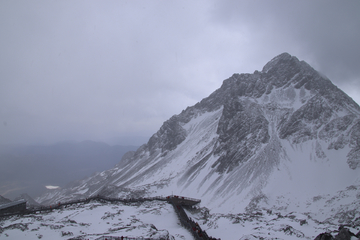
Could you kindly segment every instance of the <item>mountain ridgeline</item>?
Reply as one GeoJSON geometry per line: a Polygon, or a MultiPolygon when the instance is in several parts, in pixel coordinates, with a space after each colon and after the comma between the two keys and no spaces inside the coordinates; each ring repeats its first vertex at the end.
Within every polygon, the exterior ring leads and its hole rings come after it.
{"type": "Polygon", "coordinates": [[[261,71],[256,71],[252,74],[235,74],[224,81],[221,87],[200,102],[165,121],[159,130],[143,145],[137,151],[127,153],[117,166],[82,180],[76,181],[64,188],[47,193],[36,199],[43,204],[99,194],[117,197],[128,197],[151,196],[174,193],[200,198],[206,206],[221,211],[242,210],[263,198],[267,204],[274,204],[280,196],[286,196],[290,199],[298,199],[342,190],[351,185],[358,185],[360,172],[360,108],[356,103],[329,80],[306,63],[284,52],[267,63],[261,71]]]}

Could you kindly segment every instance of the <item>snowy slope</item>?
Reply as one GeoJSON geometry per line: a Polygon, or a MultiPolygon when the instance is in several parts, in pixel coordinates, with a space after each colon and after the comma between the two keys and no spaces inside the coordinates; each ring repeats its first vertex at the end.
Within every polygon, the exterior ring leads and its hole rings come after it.
{"type": "Polygon", "coordinates": [[[48,213],[29,214],[24,216],[15,216],[0,220],[0,239],[67,239],[71,238],[80,239],[95,239],[104,236],[109,236],[135,238],[170,239],[192,239],[192,235],[185,229],[179,226],[177,217],[172,206],[164,202],[154,201],[140,204],[104,203],[95,202],[84,204],[75,204],[62,209],[56,209],[48,213]]]}
{"type": "MultiPolygon", "coordinates": [[[[64,206],[60,209],[55,209],[50,212],[21,215],[0,219],[0,239],[96,239],[102,236],[124,237],[142,239],[194,239],[189,231],[182,227],[171,205],[162,201],[149,201],[125,204],[120,202],[114,203],[93,201],[89,203],[80,203],[64,206]]],[[[197,206],[185,209],[187,215],[200,225],[210,236],[228,240],[243,239],[313,239],[321,233],[326,232],[331,233],[334,237],[338,232],[339,224],[344,224],[353,233],[359,232],[360,216],[360,186],[351,186],[332,197],[328,195],[319,195],[306,202],[306,211],[298,212],[287,209],[284,200],[282,208],[267,208],[268,204],[261,205],[262,200],[271,201],[265,197],[257,199],[259,204],[250,204],[244,212],[222,213],[214,213],[206,208],[197,206]]],[[[280,197],[277,201],[283,201],[280,197]]]]}
{"type": "MultiPolygon", "coordinates": [[[[221,87],[202,101],[167,120],[159,130],[142,146],[136,152],[127,154],[116,167],[70,184],[66,187],[58,190],[50,191],[36,200],[44,204],[99,194],[116,197],[132,197],[177,194],[202,199],[202,205],[218,213],[239,213],[258,205],[265,209],[281,209],[285,211],[310,212],[308,202],[318,196],[327,196],[331,198],[352,185],[356,186],[360,185],[360,107],[349,97],[306,63],[286,53],[276,57],[264,66],[263,71],[256,71],[252,74],[236,74],[224,81],[221,87]]],[[[358,199],[356,194],[348,198],[355,203],[349,206],[354,208],[358,199]]],[[[341,208],[339,202],[331,213],[335,220],[336,210],[341,208]]]]}

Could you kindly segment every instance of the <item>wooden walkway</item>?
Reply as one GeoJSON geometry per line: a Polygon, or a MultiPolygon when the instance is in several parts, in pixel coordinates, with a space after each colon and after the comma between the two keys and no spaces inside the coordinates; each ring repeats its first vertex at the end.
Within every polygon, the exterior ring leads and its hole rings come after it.
{"type": "Polygon", "coordinates": [[[52,211],[52,210],[61,208],[65,206],[81,203],[88,203],[92,201],[107,202],[115,202],[130,203],[141,202],[158,200],[159,201],[167,201],[169,200],[165,197],[157,196],[158,197],[142,198],[131,198],[127,199],[117,198],[113,198],[97,195],[97,196],[81,199],[74,200],[66,202],[60,202],[57,204],[46,206],[37,207],[20,211],[14,212],[2,213],[0,214],[0,218],[3,217],[21,214],[29,214],[33,213],[42,212],[52,211]]]}
{"type": "Polygon", "coordinates": [[[202,230],[199,224],[188,217],[183,207],[186,206],[192,206],[197,204],[200,203],[200,200],[182,197],[176,196],[169,196],[168,198],[170,203],[172,204],[182,226],[188,229],[193,236],[196,240],[218,240],[215,238],[211,237],[210,238],[206,232],[207,231],[202,230]]]}
{"type": "Polygon", "coordinates": [[[178,204],[176,205],[188,206],[192,206],[197,204],[201,202],[201,200],[197,199],[190,198],[181,196],[173,195],[167,197],[165,198],[169,201],[167,202],[178,204]]]}

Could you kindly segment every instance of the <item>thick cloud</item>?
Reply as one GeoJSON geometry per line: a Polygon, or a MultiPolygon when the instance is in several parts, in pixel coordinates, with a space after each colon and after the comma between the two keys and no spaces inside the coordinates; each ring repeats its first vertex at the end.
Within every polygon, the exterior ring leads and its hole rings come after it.
{"type": "Polygon", "coordinates": [[[0,1],[0,124],[0,143],[51,143],[62,140],[82,140],[87,139],[125,144],[142,144],[170,117],[207,96],[221,85],[222,81],[234,73],[251,72],[261,69],[265,63],[275,56],[285,51],[307,62],[331,79],[335,83],[359,103],[360,50],[359,46],[360,36],[359,1],[205,1],[24,1],[0,1]]]}
{"type": "Polygon", "coordinates": [[[286,51],[306,61],[318,70],[329,77],[332,81],[349,94],[358,102],[360,102],[359,92],[360,86],[360,70],[358,66],[360,62],[360,49],[359,45],[360,35],[360,1],[330,1],[326,0],[314,1],[289,1],[285,0],[269,1],[256,1],[219,1],[213,11],[214,21],[235,32],[243,31],[249,38],[249,52],[258,59],[270,58],[279,52],[286,51]]]}

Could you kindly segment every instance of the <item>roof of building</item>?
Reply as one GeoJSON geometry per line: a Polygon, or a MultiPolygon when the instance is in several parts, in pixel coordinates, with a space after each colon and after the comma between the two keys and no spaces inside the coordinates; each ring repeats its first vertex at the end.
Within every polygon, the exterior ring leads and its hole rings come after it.
{"type": "Polygon", "coordinates": [[[8,203],[0,205],[0,209],[5,209],[9,207],[15,206],[21,204],[26,203],[26,200],[22,199],[8,203]]]}

